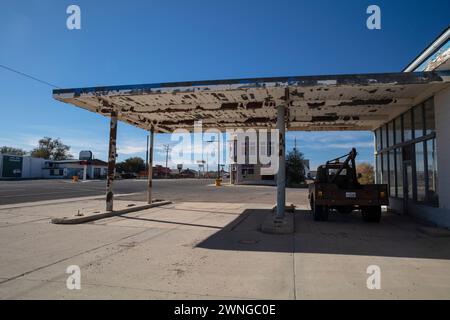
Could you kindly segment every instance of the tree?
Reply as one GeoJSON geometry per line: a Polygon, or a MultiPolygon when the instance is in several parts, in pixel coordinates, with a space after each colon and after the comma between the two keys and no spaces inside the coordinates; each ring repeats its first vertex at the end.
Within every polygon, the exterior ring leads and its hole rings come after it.
{"type": "Polygon", "coordinates": [[[124,162],[117,163],[116,167],[117,171],[118,172],[123,173],[121,172],[130,173],[138,173],[145,170],[145,164],[143,159],[139,157],[132,157],[122,161],[124,162]]]}
{"type": "Polygon", "coordinates": [[[304,183],[305,179],[304,156],[302,153],[295,149],[289,153],[286,158],[286,176],[288,185],[304,183]]]}
{"type": "Polygon", "coordinates": [[[20,156],[24,156],[27,152],[24,150],[19,148],[15,148],[6,146],[4,146],[0,148],[0,153],[5,154],[20,156]]]}
{"type": "Polygon", "coordinates": [[[361,176],[358,180],[360,184],[373,184],[374,182],[374,167],[369,163],[361,163],[356,167],[357,174],[361,174],[361,176]]]}
{"type": "Polygon", "coordinates": [[[39,146],[31,151],[31,155],[34,157],[47,159],[54,160],[64,160],[71,159],[74,157],[69,153],[70,147],[64,144],[59,138],[55,139],[49,137],[45,137],[39,140],[39,146]]]}

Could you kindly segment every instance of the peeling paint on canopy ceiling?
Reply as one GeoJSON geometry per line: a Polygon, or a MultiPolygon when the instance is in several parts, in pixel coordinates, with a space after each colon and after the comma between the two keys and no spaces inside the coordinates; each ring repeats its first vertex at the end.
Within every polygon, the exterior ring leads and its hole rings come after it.
{"type": "Polygon", "coordinates": [[[268,128],[276,126],[276,106],[286,103],[285,88],[288,87],[290,95],[288,108],[287,125],[288,130],[320,131],[329,130],[372,130],[413,106],[419,103],[450,84],[450,71],[434,71],[432,72],[365,74],[346,75],[291,77],[203,81],[68,89],[53,90],[53,97],[57,100],[67,103],[107,116],[113,111],[117,111],[119,120],[147,130],[154,128],[155,132],[170,132],[181,128],[192,130],[194,122],[202,120],[204,129],[211,128],[268,128]]]}

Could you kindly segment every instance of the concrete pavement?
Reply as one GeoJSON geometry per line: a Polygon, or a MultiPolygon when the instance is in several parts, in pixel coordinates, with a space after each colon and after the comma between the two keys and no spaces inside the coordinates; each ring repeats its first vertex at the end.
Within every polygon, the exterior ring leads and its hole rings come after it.
{"type": "MultiPolygon", "coordinates": [[[[408,218],[386,213],[380,225],[363,223],[357,213],[346,216],[332,215],[328,223],[314,223],[305,203],[299,204],[295,215],[296,231],[295,235],[270,235],[261,233],[258,228],[267,213],[274,206],[263,200],[250,202],[220,202],[219,193],[215,202],[185,201],[81,225],[69,226],[49,224],[50,217],[61,217],[81,206],[86,208],[98,206],[101,200],[91,200],[0,210],[0,299],[82,299],[129,299],[373,299],[450,299],[450,238],[433,237],[418,231],[419,225],[408,218]],[[381,290],[369,290],[366,285],[368,265],[378,265],[381,269],[381,290]],[[71,265],[78,265],[81,269],[81,290],[68,290],[66,268],[71,265]]],[[[294,190],[297,198],[303,197],[304,190],[294,190]]]]}

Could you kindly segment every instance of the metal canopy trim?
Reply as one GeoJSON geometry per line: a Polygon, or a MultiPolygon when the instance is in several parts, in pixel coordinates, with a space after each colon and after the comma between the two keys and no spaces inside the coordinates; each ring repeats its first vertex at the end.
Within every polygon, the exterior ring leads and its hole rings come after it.
{"type": "Polygon", "coordinates": [[[277,117],[277,105],[286,104],[285,89],[289,88],[290,96],[286,119],[288,130],[318,131],[323,130],[372,130],[449,85],[450,81],[450,71],[432,71],[428,72],[361,74],[345,75],[284,77],[203,81],[81,88],[53,90],[53,98],[109,117],[112,111],[118,112],[118,119],[145,130],[153,130],[157,133],[170,133],[177,129],[193,130],[194,122],[202,120],[204,129],[211,128],[227,129],[232,128],[275,128],[277,117]]]}

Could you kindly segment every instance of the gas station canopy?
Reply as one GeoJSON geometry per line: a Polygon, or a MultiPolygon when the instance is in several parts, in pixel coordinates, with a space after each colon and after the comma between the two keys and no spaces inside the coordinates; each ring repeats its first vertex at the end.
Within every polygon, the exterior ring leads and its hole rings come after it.
{"type": "Polygon", "coordinates": [[[275,127],[277,119],[277,106],[285,104],[288,98],[286,124],[288,130],[306,131],[343,130],[373,130],[442,89],[450,85],[450,71],[433,71],[429,72],[416,72],[290,77],[202,81],[132,85],[53,90],[53,95],[55,99],[107,116],[113,111],[117,112],[119,120],[143,129],[161,133],[169,133],[181,128],[192,130],[195,121],[202,121],[203,128],[266,128],[275,127]],[[286,87],[290,91],[287,99],[286,87]]]}

